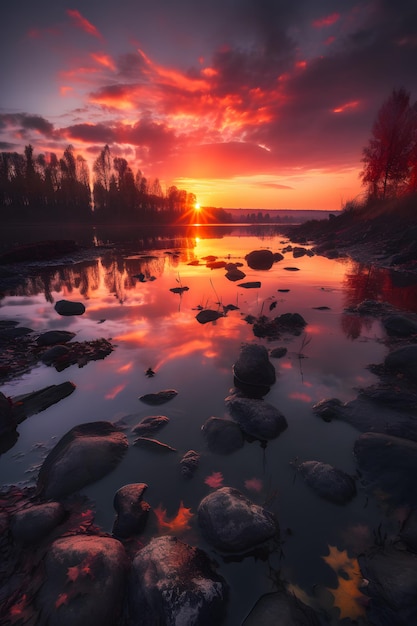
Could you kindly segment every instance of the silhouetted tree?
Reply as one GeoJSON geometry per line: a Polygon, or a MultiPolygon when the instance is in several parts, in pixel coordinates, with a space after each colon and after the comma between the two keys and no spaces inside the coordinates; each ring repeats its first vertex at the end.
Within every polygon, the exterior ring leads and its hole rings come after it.
{"type": "Polygon", "coordinates": [[[382,105],[378,113],[372,129],[372,135],[367,147],[364,148],[362,161],[364,166],[361,176],[364,185],[368,186],[368,196],[378,198],[384,198],[397,195],[410,190],[410,175],[416,166],[415,158],[416,154],[417,128],[417,113],[416,106],[410,106],[410,93],[403,89],[394,90],[389,98],[382,105]]]}

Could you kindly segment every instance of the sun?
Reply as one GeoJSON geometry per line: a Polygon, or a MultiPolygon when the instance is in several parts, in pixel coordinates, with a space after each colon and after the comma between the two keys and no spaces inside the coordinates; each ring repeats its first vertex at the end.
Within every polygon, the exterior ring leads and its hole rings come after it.
{"type": "Polygon", "coordinates": [[[201,206],[200,203],[196,202],[194,206],[195,211],[197,211],[197,212],[201,210],[201,206]]]}

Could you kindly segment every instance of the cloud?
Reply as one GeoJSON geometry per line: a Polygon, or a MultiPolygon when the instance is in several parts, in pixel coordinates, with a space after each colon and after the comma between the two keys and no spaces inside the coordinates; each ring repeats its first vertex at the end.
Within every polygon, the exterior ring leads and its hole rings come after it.
{"type": "Polygon", "coordinates": [[[6,127],[19,129],[24,135],[27,130],[35,130],[47,137],[52,137],[54,134],[54,125],[44,118],[38,115],[33,115],[26,113],[16,113],[14,114],[0,114],[0,128],[6,128],[6,127]]]}
{"type": "Polygon", "coordinates": [[[81,15],[78,10],[74,10],[68,9],[66,12],[72,20],[74,24],[88,34],[89,34],[102,40],[102,35],[94,25],[81,15]]]}

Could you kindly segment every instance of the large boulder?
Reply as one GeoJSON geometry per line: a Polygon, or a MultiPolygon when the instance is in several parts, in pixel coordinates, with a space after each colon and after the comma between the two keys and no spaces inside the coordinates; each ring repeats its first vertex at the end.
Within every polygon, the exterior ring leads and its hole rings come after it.
{"type": "Polygon", "coordinates": [[[306,461],[298,465],[297,469],[301,474],[308,485],[321,497],[336,504],[344,504],[351,500],[356,494],[356,486],[353,477],[342,470],[334,467],[328,464],[317,461],[306,461]]]}
{"type": "Polygon", "coordinates": [[[279,591],[268,593],[261,596],[244,621],[241,626],[320,626],[320,620],[311,608],[296,598],[294,594],[290,593],[284,589],[280,589],[279,591]]]}
{"type": "Polygon", "coordinates": [[[255,395],[265,395],[276,380],[276,374],[274,366],[270,361],[268,352],[265,346],[252,343],[246,343],[241,346],[238,358],[233,366],[234,380],[235,386],[243,389],[250,396],[252,390],[255,395]]]}
{"type": "Polygon", "coordinates": [[[133,561],[129,589],[130,611],[133,624],[163,624],[169,626],[211,626],[222,621],[228,591],[225,581],[216,573],[213,563],[202,550],[188,545],[171,536],[162,536],[153,539],[139,551],[133,561]]]}
{"type": "Polygon", "coordinates": [[[45,558],[45,581],[38,595],[37,601],[42,617],[42,622],[51,626],[78,626],[82,624],[93,626],[113,626],[118,623],[122,615],[128,564],[124,548],[120,542],[114,538],[82,535],[77,535],[57,539],[50,547],[45,558]]]}
{"type": "Polygon", "coordinates": [[[64,316],[82,315],[85,311],[85,307],[83,303],[79,302],[75,302],[66,300],[61,300],[56,302],[55,306],[55,310],[59,315],[64,316]]]}
{"type": "Polygon", "coordinates": [[[57,502],[49,502],[20,509],[14,515],[11,522],[11,529],[14,539],[21,544],[35,544],[43,539],[57,526],[64,520],[66,513],[62,504],[57,502]]]}
{"type": "Polygon", "coordinates": [[[241,448],[244,444],[244,437],[241,427],[234,421],[229,419],[211,416],[202,427],[202,431],[208,447],[211,452],[222,454],[229,454],[241,448]]]}
{"type": "Polygon", "coordinates": [[[382,322],[385,329],[388,335],[392,336],[401,337],[407,337],[414,334],[417,334],[417,321],[408,316],[401,314],[395,313],[384,318],[382,322]]]}
{"type": "Polygon", "coordinates": [[[236,394],[232,394],[225,399],[225,404],[231,416],[239,425],[245,433],[251,437],[262,441],[274,439],[280,435],[288,426],[286,418],[277,408],[261,399],[241,397],[236,394]]]}
{"type": "Polygon", "coordinates": [[[386,357],[384,363],[385,367],[395,373],[404,375],[412,381],[412,382],[417,383],[417,344],[411,344],[399,348],[389,353],[386,357]]]}
{"type": "Polygon", "coordinates": [[[122,486],[116,493],[112,504],[117,513],[112,532],[115,537],[126,538],[136,534],[141,534],[145,527],[151,506],[147,502],[143,501],[143,495],[148,486],[144,483],[135,483],[122,486]]]}
{"type": "Polygon", "coordinates": [[[69,342],[75,335],[75,333],[69,331],[61,330],[51,330],[43,333],[38,336],[37,341],[38,346],[52,346],[57,344],[61,344],[69,342]]]}
{"type": "Polygon", "coordinates": [[[417,487],[415,477],[417,473],[417,443],[413,441],[379,433],[364,433],[356,441],[354,445],[354,452],[361,472],[365,481],[369,484],[370,488],[385,492],[394,503],[401,504],[408,504],[414,507],[417,503],[417,487]]]}
{"type": "Polygon", "coordinates": [[[44,461],[39,472],[37,484],[37,494],[45,500],[62,498],[103,477],[117,466],[127,451],[128,443],[126,435],[109,422],[102,421],[78,425],[65,434],[48,455],[44,461]]]}
{"type": "Polygon", "coordinates": [[[269,270],[272,266],[274,262],[274,255],[270,250],[262,249],[252,251],[245,256],[245,259],[249,267],[256,270],[269,270]]]}
{"type": "Polygon", "coordinates": [[[367,613],[370,623],[380,626],[410,626],[417,623],[417,555],[406,551],[397,549],[393,546],[385,546],[383,547],[373,547],[358,558],[362,575],[368,582],[366,589],[366,593],[371,599],[367,613]]]}
{"type": "Polygon", "coordinates": [[[202,500],[198,508],[198,522],[204,537],[214,548],[222,552],[243,554],[249,552],[271,540],[279,540],[279,525],[273,514],[262,507],[254,503],[236,489],[228,487],[223,487],[211,493],[202,500]]]}

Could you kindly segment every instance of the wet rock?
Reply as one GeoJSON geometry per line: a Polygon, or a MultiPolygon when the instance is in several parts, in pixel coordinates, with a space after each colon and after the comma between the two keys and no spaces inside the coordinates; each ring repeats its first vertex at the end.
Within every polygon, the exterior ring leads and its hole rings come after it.
{"type": "Polygon", "coordinates": [[[356,494],[356,486],[353,477],[343,471],[328,464],[316,461],[306,461],[298,465],[297,469],[301,474],[308,485],[322,498],[337,504],[344,504],[351,500],[356,494]]]}
{"type": "Polygon", "coordinates": [[[171,292],[177,294],[181,294],[189,290],[189,287],[187,286],[181,286],[183,287],[179,287],[171,288],[170,290],[171,292]]]}
{"type": "Polygon", "coordinates": [[[118,623],[122,615],[124,594],[127,574],[127,558],[122,544],[114,538],[82,535],[76,535],[56,540],[50,547],[45,558],[45,570],[46,578],[38,595],[38,602],[44,623],[50,626],[78,626],[83,623],[92,626],[113,626],[118,623]]]}
{"type": "Polygon", "coordinates": [[[213,547],[222,552],[236,553],[243,554],[270,540],[279,538],[279,526],[273,514],[262,507],[254,503],[236,489],[228,487],[223,487],[211,493],[202,500],[198,508],[198,522],[204,537],[213,547]]]}
{"type": "Polygon", "coordinates": [[[300,258],[306,255],[307,253],[307,249],[303,247],[295,246],[294,246],[293,250],[292,248],[293,258],[300,258]]]}
{"type": "Polygon", "coordinates": [[[143,495],[148,486],[146,483],[134,483],[122,486],[116,493],[113,503],[117,516],[114,523],[112,532],[115,537],[123,538],[127,538],[133,535],[137,535],[142,533],[145,527],[151,506],[143,500],[143,495]]]}
{"type": "Polygon", "coordinates": [[[83,303],[79,302],[74,302],[66,300],[57,301],[54,308],[57,313],[62,316],[66,316],[81,315],[85,313],[85,307],[83,303]]]}
{"type": "Polygon", "coordinates": [[[276,253],[273,253],[273,257],[274,263],[278,262],[284,259],[284,255],[278,252],[274,252],[276,253]]]}
{"type": "Polygon", "coordinates": [[[399,348],[389,353],[386,357],[384,363],[385,367],[395,373],[402,374],[414,382],[417,382],[417,344],[411,344],[399,348]]]}
{"type": "Polygon", "coordinates": [[[50,348],[43,353],[41,357],[41,361],[46,365],[52,365],[62,357],[68,356],[70,350],[67,346],[59,344],[60,345],[55,345],[50,348]]]}
{"type": "Polygon", "coordinates": [[[202,324],[215,321],[221,317],[224,317],[224,313],[217,310],[203,309],[203,310],[199,312],[196,316],[197,321],[202,324]]]}
{"type": "Polygon", "coordinates": [[[110,472],[119,464],[127,450],[128,444],[126,436],[109,422],[102,421],[78,425],[65,434],[48,455],[43,463],[39,472],[37,484],[37,494],[44,500],[62,498],[101,478],[110,472]]]}
{"type": "Polygon", "coordinates": [[[283,347],[279,347],[272,349],[270,352],[270,357],[273,358],[283,358],[287,353],[287,348],[283,347]]]}
{"type": "Polygon", "coordinates": [[[364,591],[371,599],[367,612],[370,623],[385,626],[409,626],[417,623],[417,555],[412,553],[397,549],[393,546],[373,547],[358,558],[362,575],[368,583],[364,591]]]}
{"type": "Polygon", "coordinates": [[[279,436],[288,426],[287,420],[284,416],[277,408],[261,399],[247,398],[232,394],[225,399],[226,406],[231,416],[240,426],[246,434],[262,441],[273,439],[279,436]]]}
{"type": "Polygon", "coordinates": [[[298,336],[302,333],[307,323],[301,315],[297,313],[285,313],[271,320],[265,316],[261,316],[254,321],[253,328],[254,335],[258,337],[266,337],[269,339],[277,339],[281,337],[281,335],[286,333],[298,336]]]}
{"type": "Polygon", "coordinates": [[[293,272],[300,271],[299,268],[293,266],[283,267],[284,270],[293,272]]]}
{"type": "Polygon", "coordinates": [[[243,271],[239,270],[237,267],[233,267],[228,269],[226,274],[225,275],[227,279],[233,282],[244,279],[246,275],[243,271]]]}
{"type": "Polygon", "coordinates": [[[38,543],[42,540],[57,526],[64,520],[66,513],[62,504],[57,502],[49,502],[43,504],[30,506],[15,513],[11,522],[11,529],[14,539],[18,542],[25,545],[38,543]]]}
{"type": "Polygon", "coordinates": [[[409,337],[410,335],[417,334],[417,322],[413,319],[404,315],[398,314],[394,314],[385,318],[382,322],[384,327],[389,336],[404,337],[409,337]]]}
{"type": "Polygon", "coordinates": [[[295,595],[283,589],[276,592],[268,593],[260,597],[242,624],[242,626],[279,626],[298,626],[320,626],[321,622],[310,607],[297,599],[295,595]],[[279,615],[279,622],[276,621],[279,615]]]}
{"type": "Polygon", "coordinates": [[[0,342],[3,340],[7,341],[14,340],[27,336],[34,332],[33,330],[27,327],[11,327],[7,328],[0,328],[0,342]]]}
{"type": "Polygon", "coordinates": [[[238,287],[247,289],[260,288],[261,286],[261,282],[259,281],[248,281],[250,282],[240,283],[239,282],[238,287]]]}
{"type": "Polygon", "coordinates": [[[142,419],[137,425],[133,427],[132,431],[137,434],[143,436],[153,433],[161,429],[169,423],[169,418],[165,416],[159,415],[157,416],[148,416],[142,419]]]}
{"type": "Polygon", "coordinates": [[[410,512],[407,518],[404,523],[400,533],[400,537],[405,543],[408,549],[417,554],[417,509],[415,508],[410,511],[410,512]]]}
{"type": "Polygon", "coordinates": [[[324,421],[329,422],[333,419],[341,417],[341,409],[344,405],[339,399],[335,398],[331,398],[329,399],[323,399],[316,403],[312,408],[313,412],[319,417],[321,417],[324,421]]]}
{"type": "Polygon", "coordinates": [[[130,584],[130,604],[132,621],[136,624],[156,624],[196,626],[210,626],[222,622],[227,596],[227,586],[223,578],[216,573],[213,563],[202,550],[188,545],[174,537],[162,536],[151,540],[137,555],[133,560],[130,584]]]}
{"type": "Polygon", "coordinates": [[[274,262],[274,257],[273,253],[269,250],[254,250],[249,253],[244,257],[249,267],[256,270],[269,270],[272,266],[274,262]]]}
{"type": "Polygon", "coordinates": [[[268,352],[264,346],[256,344],[250,344],[248,343],[241,346],[240,353],[233,367],[235,386],[246,390],[255,387],[260,393],[260,395],[265,395],[276,380],[276,375],[274,366],[269,360],[268,352]]]}
{"type": "Polygon", "coordinates": [[[12,412],[12,402],[0,391],[0,437],[1,437],[15,431],[17,424],[16,419],[12,412]]]}
{"type": "Polygon", "coordinates": [[[161,442],[155,439],[141,436],[135,440],[133,445],[147,449],[151,451],[161,452],[165,453],[166,452],[176,452],[177,450],[167,444],[161,442]]]}
{"type": "Polygon", "coordinates": [[[68,331],[60,330],[52,330],[42,333],[37,339],[37,344],[40,346],[52,346],[58,344],[66,343],[70,341],[76,334],[68,331]]]}
{"type": "Polygon", "coordinates": [[[356,440],[354,447],[354,452],[363,478],[370,488],[385,492],[394,503],[416,506],[417,502],[417,487],[415,479],[417,472],[417,443],[413,441],[379,433],[365,433],[356,440]]]}
{"type": "Polygon", "coordinates": [[[215,453],[224,454],[229,454],[241,448],[244,444],[244,436],[241,428],[236,422],[229,419],[217,417],[210,417],[202,427],[202,431],[210,451],[215,453]]]}
{"type": "Polygon", "coordinates": [[[158,392],[154,393],[146,394],[139,397],[139,400],[146,404],[153,405],[160,405],[166,403],[171,400],[178,395],[177,391],[173,389],[168,389],[166,390],[162,390],[158,392]]]}
{"type": "Polygon", "coordinates": [[[193,450],[188,450],[183,456],[180,461],[180,467],[181,473],[184,478],[192,478],[198,467],[200,460],[200,454],[193,450]]]}
{"type": "Polygon", "coordinates": [[[16,396],[12,398],[13,406],[13,416],[19,424],[23,420],[44,410],[72,394],[77,387],[72,382],[68,381],[56,385],[52,385],[31,393],[16,396]]]}
{"type": "Polygon", "coordinates": [[[206,263],[206,267],[210,269],[220,269],[225,267],[226,266],[226,262],[224,261],[220,261],[216,260],[218,261],[210,261],[206,263]]]}

